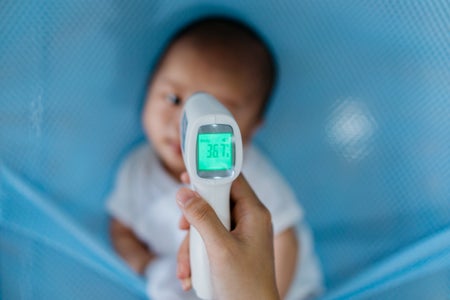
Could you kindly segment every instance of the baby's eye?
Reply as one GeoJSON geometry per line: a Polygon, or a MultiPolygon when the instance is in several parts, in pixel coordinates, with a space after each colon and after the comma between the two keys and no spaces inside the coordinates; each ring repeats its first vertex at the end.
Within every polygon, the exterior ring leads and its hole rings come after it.
{"type": "Polygon", "coordinates": [[[166,97],[166,98],[170,103],[174,105],[178,105],[181,104],[181,98],[174,94],[168,94],[166,97]]]}

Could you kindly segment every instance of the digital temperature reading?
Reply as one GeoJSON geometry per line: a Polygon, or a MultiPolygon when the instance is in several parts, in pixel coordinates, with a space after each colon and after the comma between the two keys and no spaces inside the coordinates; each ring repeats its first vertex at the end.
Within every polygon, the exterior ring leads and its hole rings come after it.
{"type": "Polygon", "coordinates": [[[233,165],[232,133],[228,132],[223,133],[202,133],[198,134],[197,145],[198,161],[198,171],[223,171],[232,170],[233,165]]]}

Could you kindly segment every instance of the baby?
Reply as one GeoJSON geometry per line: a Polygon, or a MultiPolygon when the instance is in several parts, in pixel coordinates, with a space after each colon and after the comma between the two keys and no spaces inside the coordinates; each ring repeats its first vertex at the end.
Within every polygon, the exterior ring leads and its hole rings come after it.
{"type": "Polygon", "coordinates": [[[306,298],[317,294],[321,286],[321,274],[316,261],[307,227],[302,221],[302,212],[290,188],[262,154],[251,143],[251,138],[262,122],[264,114],[275,80],[275,64],[271,54],[261,39],[250,29],[238,22],[225,18],[208,18],[194,23],[185,28],[172,39],[157,65],[150,82],[141,121],[151,145],[145,144],[137,148],[123,163],[118,175],[115,187],[108,201],[108,209],[112,217],[110,229],[113,247],[134,271],[146,275],[148,295],[154,299],[196,299],[194,292],[183,292],[176,278],[176,254],[185,233],[177,229],[181,214],[176,204],[175,194],[182,185],[179,178],[185,169],[180,147],[180,114],[187,98],[195,92],[202,91],[211,94],[227,107],[235,118],[240,128],[245,149],[244,156],[243,173],[260,199],[271,212],[274,231],[274,247],[277,284],[281,298],[306,298]]]}

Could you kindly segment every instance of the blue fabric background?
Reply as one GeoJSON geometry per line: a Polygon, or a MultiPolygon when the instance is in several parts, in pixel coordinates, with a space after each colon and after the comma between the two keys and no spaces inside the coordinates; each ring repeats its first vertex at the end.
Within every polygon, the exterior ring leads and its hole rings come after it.
{"type": "Polygon", "coordinates": [[[279,64],[280,78],[265,125],[257,135],[256,142],[273,160],[293,187],[305,210],[307,219],[313,230],[326,281],[325,299],[349,298],[362,299],[450,299],[450,5],[448,1],[305,1],[72,1],[66,0],[26,1],[2,0],[0,8],[0,299],[132,299],[145,297],[144,283],[129,271],[112,250],[109,242],[104,201],[121,158],[143,137],[139,117],[147,78],[158,55],[170,35],[189,21],[204,15],[220,13],[242,19],[260,32],[273,48],[279,64]]]}

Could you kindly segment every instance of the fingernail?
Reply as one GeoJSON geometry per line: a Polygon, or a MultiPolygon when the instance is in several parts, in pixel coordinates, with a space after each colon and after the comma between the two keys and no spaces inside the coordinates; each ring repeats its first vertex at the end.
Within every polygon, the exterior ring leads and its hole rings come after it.
{"type": "Polygon", "coordinates": [[[186,278],[182,280],[181,281],[182,287],[184,291],[186,291],[190,289],[191,287],[191,278],[189,277],[187,278],[186,278]]]}
{"type": "Polygon", "coordinates": [[[176,197],[177,203],[182,207],[184,207],[187,202],[192,199],[195,198],[196,195],[192,190],[188,189],[182,189],[177,193],[176,197]]]}

